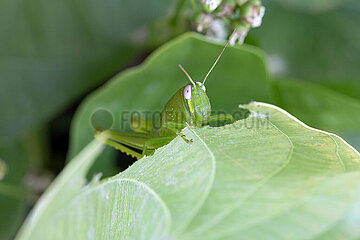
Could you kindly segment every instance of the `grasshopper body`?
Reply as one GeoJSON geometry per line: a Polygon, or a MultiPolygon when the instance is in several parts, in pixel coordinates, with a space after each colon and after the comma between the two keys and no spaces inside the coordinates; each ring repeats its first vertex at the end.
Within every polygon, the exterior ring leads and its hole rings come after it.
{"type": "MultiPolygon", "coordinates": [[[[171,99],[166,104],[161,114],[160,123],[160,128],[155,128],[152,122],[142,119],[132,119],[131,125],[135,132],[122,132],[106,130],[110,135],[104,143],[130,155],[137,158],[141,158],[142,156],[152,154],[154,150],[167,144],[178,135],[189,144],[193,143],[192,139],[188,139],[181,131],[186,125],[192,126],[201,127],[215,121],[234,121],[233,117],[229,114],[215,115],[211,115],[211,105],[208,97],[206,93],[205,82],[210,73],[223,53],[229,42],[228,41],[202,82],[194,82],[186,71],[179,65],[181,69],[189,79],[190,83],[179,89],[171,99]],[[133,149],[143,151],[141,154],[133,149]],[[136,121],[137,127],[134,127],[136,121]]],[[[101,128],[95,128],[95,137],[105,130],[101,128]]]]}

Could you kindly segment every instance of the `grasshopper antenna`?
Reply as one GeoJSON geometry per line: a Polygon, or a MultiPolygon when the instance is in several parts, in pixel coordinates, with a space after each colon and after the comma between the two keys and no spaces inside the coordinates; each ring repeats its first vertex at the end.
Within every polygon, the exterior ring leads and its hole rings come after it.
{"type": "Polygon", "coordinates": [[[195,82],[194,82],[190,76],[182,66],[181,64],[178,65],[179,67],[184,73],[188,78],[190,81],[194,86],[196,88],[195,82]]]}
{"type": "Polygon", "coordinates": [[[206,75],[202,83],[203,86],[207,78],[215,66],[225,50],[228,45],[230,41],[230,40],[236,31],[236,27],[231,34],[228,40],[222,50],[214,63],[209,71],[206,75]]]}

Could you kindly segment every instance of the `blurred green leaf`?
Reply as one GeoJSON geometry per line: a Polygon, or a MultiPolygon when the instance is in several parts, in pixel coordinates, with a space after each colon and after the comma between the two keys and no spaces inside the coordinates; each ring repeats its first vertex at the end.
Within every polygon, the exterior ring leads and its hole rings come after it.
{"type": "MultiPolygon", "coordinates": [[[[93,139],[93,127],[90,123],[93,115],[97,110],[107,110],[114,118],[113,130],[129,130],[130,114],[136,111],[148,111],[152,113],[161,111],[166,103],[178,89],[188,83],[187,78],[179,68],[177,64],[182,64],[195,81],[201,81],[215,60],[221,50],[223,43],[214,43],[197,34],[187,33],[163,46],[152,54],[142,65],[125,71],[117,76],[91,95],[83,102],[75,116],[71,130],[70,156],[74,156],[89,142],[93,139]]],[[[271,93],[270,84],[267,80],[267,75],[262,52],[252,46],[241,46],[227,49],[216,67],[210,75],[206,83],[207,93],[211,101],[213,109],[231,112],[237,109],[237,104],[257,100],[268,101],[271,93]]],[[[100,165],[110,160],[108,156],[96,163],[100,165]]],[[[108,126],[106,121],[103,126],[108,126]]]]}
{"type": "Polygon", "coordinates": [[[259,40],[260,46],[269,56],[269,64],[270,68],[277,76],[294,78],[322,82],[333,81],[352,81],[357,82],[360,78],[360,68],[358,67],[360,60],[360,28],[357,26],[360,21],[360,1],[350,1],[341,8],[325,14],[313,14],[301,13],[280,7],[275,1],[263,1],[266,7],[266,11],[261,28],[255,29],[249,32],[259,40]]]}
{"type": "Polygon", "coordinates": [[[27,163],[28,156],[26,146],[23,139],[13,143],[0,142],[0,159],[3,170],[0,179],[0,239],[13,239],[13,237],[23,220],[27,212],[28,203],[27,200],[27,192],[23,185],[23,179],[28,167],[28,161],[27,163]]]}
{"type": "Polygon", "coordinates": [[[324,81],[320,84],[322,85],[329,89],[331,89],[338,92],[356,99],[360,101],[360,82],[358,82],[354,80],[353,81],[349,80],[350,81],[337,81],[339,82],[333,81],[324,81]]]}
{"type": "Polygon", "coordinates": [[[250,110],[250,117],[222,127],[186,128],[183,132],[194,140],[194,145],[187,144],[179,137],[175,138],[171,143],[157,150],[153,156],[141,159],[124,172],[100,183],[94,183],[79,190],[79,181],[72,178],[84,175],[84,170],[99,152],[99,145],[93,143],[68,165],[37,206],[17,239],[21,240],[36,239],[76,239],[85,238],[108,239],[235,239],[239,236],[243,239],[340,239],[356,239],[360,237],[358,225],[360,218],[359,204],[360,198],[360,154],[338,136],[314,129],[307,126],[280,108],[264,103],[253,103],[241,106],[250,110]],[[74,186],[70,192],[64,186],[74,186]],[[67,200],[60,203],[64,196],[67,200]]]}
{"type": "Polygon", "coordinates": [[[300,10],[305,12],[316,13],[326,12],[332,10],[333,10],[353,0],[277,0],[277,2],[283,6],[285,8],[292,8],[295,10],[300,10]]]}
{"type": "Polygon", "coordinates": [[[15,234],[23,220],[27,212],[26,191],[22,188],[16,185],[9,184],[4,182],[0,181],[0,239],[13,239],[15,234]]]}
{"type": "Polygon", "coordinates": [[[310,83],[293,80],[278,79],[274,81],[274,87],[276,90],[276,95],[279,105],[306,123],[310,125],[324,130],[336,132],[345,131],[356,131],[360,132],[360,100],[350,97],[327,88],[319,85],[310,83]]]}
{"type": "MultiPolygon", "coordinates": [[[[102,143],[95,141],[93,141],[74,158],[66,167],[51,185],[48,190],[43,195],[36,206],[28,217],[23,227],[21,228],[17,238],[22,239],[29,239],[37,235],[44,237],[46,232],[42,227],[51,219],[54,219],[54,215],[58,209],[60,209],[69,201],[77,195],[80,189],[85,184],[85,175],[92,163],[101,152],[103,148],[102,143]]],[[[46,234],[52,234],[51,231],[46,234]]]]}
{"type": "Polygon", "coordinates": [[[360,131],[340,131],[339,134],[341,136],[345,139],[346,139],[348,143],[352,145],[353,147],[359,151],[360,149],[360,131]]]}
{"type": "Polygon", "coordinates": [[[0,0],[0,77],[1,81],[0,94],[0,137],[17,137],[30,129],[43,123],[70,103],[95,86],[129,62],[139,51],[139,46],[146,44],[146,26],[156,19],[165,17],[174,1],[107,0],[101,1],[86,1],[82,0],[68,1],[24,1],[0,0]],[[134,47],[134,42],[139,45],[134,47]]]}

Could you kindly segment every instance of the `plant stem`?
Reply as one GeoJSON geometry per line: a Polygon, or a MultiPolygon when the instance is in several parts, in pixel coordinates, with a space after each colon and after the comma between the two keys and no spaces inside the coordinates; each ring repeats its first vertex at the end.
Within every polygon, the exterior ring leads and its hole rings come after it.
{"type": "Polygon", "coordinates": [[[197,0],[190,0],[192,7],[195,12],[200,10],[198,7],[197,3],[195,1],[197,0]]]}
{"type": "Polygon", "coordinates": [[[176,12],[175,12],[174,16],[171,21],[172,25],[176,25],[177,21],[178,21],[179,15],[180,15],[186,0],[180,0],[176,8],[176,12]]]}

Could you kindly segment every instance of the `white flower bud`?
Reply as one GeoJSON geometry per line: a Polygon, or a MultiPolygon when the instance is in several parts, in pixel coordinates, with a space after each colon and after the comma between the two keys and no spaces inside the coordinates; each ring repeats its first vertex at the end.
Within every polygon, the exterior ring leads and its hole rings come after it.
{"type": "Polygon", "coordinates": [[[234,46],[236,42],[237,41],[240,45],[243,44],[246,37],[249,31],[249,29],[247,28],[242,28],[238,30],[232,35],[232,36],[229,41],[229,44],[232,46],[234,46]]]}
{"type": "Polygon", "coordinates": [[[202,32],[208,29],[211,25],[215,19],[216,18],[212,15],[210,14],[206,14],[202,16],[200,22],[197,26],[197,30],[198,32],[202,32]]]}
{"type": "Polygon", "coordinates": [[[228,31],[227,31],[225,23],[221,20],[219,19],[215,19],[217,20],[213,21],[208,30],[207,33],[208,36],[213,38],[216,40],[222,40],[227,38],[228,31]]]}
{"type": "Polygon", "coordinates": [[[220,5],[221,1],[222,0],[201,0],[201,2],[209,11],[213,11],[220,5]]]}
{"type": "Polygon", "coordinates": [[[266,7],[262,6],[253,11],[252,21],[251,22],[251,26],[254,28],[261,26],[262,22],[262,19],[265,13],[265,8],[266,7]]]}

